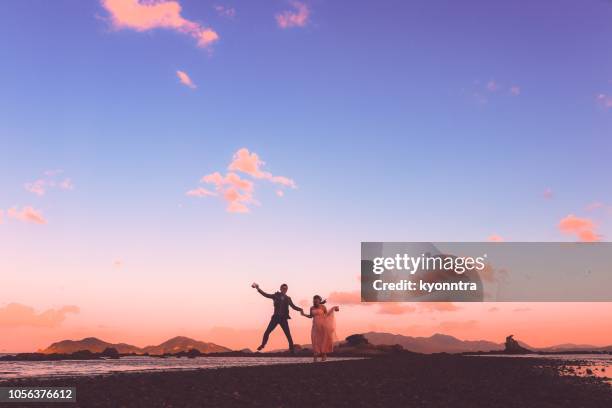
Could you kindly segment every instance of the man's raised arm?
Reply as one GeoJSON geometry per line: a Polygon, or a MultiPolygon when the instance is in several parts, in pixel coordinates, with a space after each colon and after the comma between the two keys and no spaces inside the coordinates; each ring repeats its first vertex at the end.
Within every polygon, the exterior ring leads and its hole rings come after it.
{"type": "Polygon", "coordinates": [[[259,285],[257,283],[253,283],[252,286],[254,288],[256,288],[259,293],[263,296],[267,298],[274,298],[274,296],[265,292],[264,291],[260,289],[259,285]]]}
{"type": "Polygon", "coordinates": [[[293,303],[291,298],[289,298],[289,306],[295,310],[298,311],[303,312],[303,309],[299,307],[298,307],[293,303]]]}

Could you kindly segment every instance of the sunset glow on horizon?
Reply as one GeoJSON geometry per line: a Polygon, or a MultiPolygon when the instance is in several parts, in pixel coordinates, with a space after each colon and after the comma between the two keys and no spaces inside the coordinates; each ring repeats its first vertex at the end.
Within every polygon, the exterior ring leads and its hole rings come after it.
{"type": "MultiPolygon", "coordinates": [[[[287,282],[293,302],[307,308],[316,294],[341,307],[337,315],[338,337],[374,331],[417,337],[443,333],[465,340],[486,340],[502,343],[508,334],[536,348],[570,343],[612,346],[612,303],[362,303],[360,296],[360,245],[361,241],[536,242],[601,242],[612,238],[612,57],[609,52],[612,6],[606,2],[578,3],[562,0],[565,12],[542,24],[559,2],[546,1],[526,7],[476,0],[470,9],[452,2],[352,2],[205,2],[193,0],[91,0],[76,3],[63,0],[52,2],[7,2],[1,33],[0,96],[0,242],[0,353],[36,351],[60,340],[92,337],[144,347],[181,335],[235,349],[256,349],[272,312],[272,303],[249,286],[255,281],[268,293],[287,282]]],[[[311,321],[292,311],[291,328],[296,344],[309,344],[311,321]]],[[[277,328],[265,351],[286,348],[286,339],[277,328]]]]}

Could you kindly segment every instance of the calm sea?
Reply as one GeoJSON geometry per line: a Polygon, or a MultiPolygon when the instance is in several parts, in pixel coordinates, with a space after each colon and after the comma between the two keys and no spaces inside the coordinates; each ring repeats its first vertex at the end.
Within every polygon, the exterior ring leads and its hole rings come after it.
{"type": "MultiPolygon", "coordinates": [[[[224,367],[253,366],[298,363],[312,363],[312,357],[284,357],[280,358],[268,357],[199,357],[191,359],[187,358],[124,357],[118,359],[96,360],[74,360],[34,362],[12,361],[0,361],[0,381],[15,378],[38,377],[67,377],[89,375],[101,375],[119,372],[134,372],[184,370],[204,368],[214,369],[224,367]]],[[[329,358],[328,361],[348,360],[352,358],[329,358]]]]}
{"type": "Polygon", "coordinates": [[[479,357],[494,357],[517,358],[532,358],[558,360],[564,361],[565,371],[561,372],[562,375],[593,376],[601,378],[612,384],[612,355],[608,354],[573,354],[539,355],[536,354],[532,355],[479,355],[479,357]]]}

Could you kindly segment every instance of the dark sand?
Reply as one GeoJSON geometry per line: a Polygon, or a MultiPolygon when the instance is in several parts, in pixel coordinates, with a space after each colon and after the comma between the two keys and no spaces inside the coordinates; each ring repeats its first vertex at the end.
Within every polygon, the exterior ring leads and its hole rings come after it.
{"type": "MultiPolygon", "coordinates": [[[[111,376],[45,380],[13,380],[1,386],[77,386],[77,406],[86,407],[311,407],[317,408],[338,407],[570,407],[612,407],[612,387],[594,378],[561,377],[556,373],[564,363],[535,359],[453,356],[449,355],[396,355],[363,360],[320,363],[173,372],[115,374],[111,376]]],[[[75,404],[29,404],[0,404],[12,407],[21,406],[75,406],[75,404]]]]}

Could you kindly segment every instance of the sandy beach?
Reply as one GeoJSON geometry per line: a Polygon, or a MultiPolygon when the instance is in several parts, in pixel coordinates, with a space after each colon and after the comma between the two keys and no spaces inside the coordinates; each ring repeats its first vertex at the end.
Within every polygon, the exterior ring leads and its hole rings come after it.
{"type": "MultiPolygon", "coordinates": [[[[2,386],[76,386],[78,407],[353,407],[476,407],[612,407],[612,387],[598,379],[560,376],[558,372],[565,363],[548,360],[466,357],[443,355],[421,355],[389,356],[363,360],[256,367],[247,367],[171,372],[112,374],[114,375],[63,379],[11,380],[2,386]]],[[[74,406],[76,404],[27,404],[27,406],[74,406]]],[[[3,405],[15,407],[15,403],[3,405]]]]}

